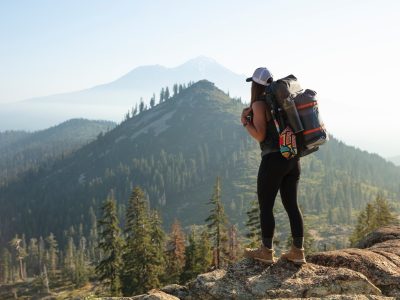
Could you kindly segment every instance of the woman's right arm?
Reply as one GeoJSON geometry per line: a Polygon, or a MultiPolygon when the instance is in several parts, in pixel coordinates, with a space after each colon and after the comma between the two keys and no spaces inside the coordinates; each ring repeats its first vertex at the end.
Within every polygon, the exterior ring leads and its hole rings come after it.
{"type": "Polygon", "coordinates": [[[266,134],[266,128],[267,124],[266,117],[266,112],[267,106],[265,105],[267,104],[262,101],[257,101],[252,104],[253,118],[252,122],[248,122],[246,126],[245,126],[250,135],[258,141],[261,142],[265,140],[266,134]]]}

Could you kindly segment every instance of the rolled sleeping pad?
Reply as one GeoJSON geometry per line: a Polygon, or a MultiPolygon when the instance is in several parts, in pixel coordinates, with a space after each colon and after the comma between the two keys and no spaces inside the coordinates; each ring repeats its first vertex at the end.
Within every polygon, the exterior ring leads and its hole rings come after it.
{"type": "Polygon", "coordinates": [[[303,126],[299,117],[294,99],[297,95],[303,91],[295,76],[293,75],[289,75],[272,83],[272,91],[275,96],[279,106],[284,110],[286,114],[287,120],[294,133],[300,132],[304,130],[303,126]]]}
{"type": "Polygon", "coordinates": [[[296,108],[296,105],[293,99],[287,99],[289,98],[283,100],[282,107],[285,112],[286,112],[287,120],[294,133],[296,133],[300,132],[304,130],[300,117],[296,108]]]}

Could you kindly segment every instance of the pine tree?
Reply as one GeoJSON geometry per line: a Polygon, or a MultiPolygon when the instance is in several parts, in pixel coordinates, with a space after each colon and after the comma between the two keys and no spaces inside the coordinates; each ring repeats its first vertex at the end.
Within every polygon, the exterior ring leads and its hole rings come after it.
{"type": "Polygon", "coordinates": [[[185,282],[196,277],[198,274],[208,272],[210,267],[212,263],[212,250],[211,243],[209,239],[208,234],[206,230],[203,230],[200,234],[200,238],[196,233],[194,227],[192,226],[190,234],[188,236],[188,244],[185,250],[185,265],[183,271],[181,275],[181,282],[185,282]]]}
{"type": "Polygon", "coordinates": [[[159,103],[160,103],[164,102],[165,98],[165,94],[164,89],[163,87],[160,92],[160,94],[159,103]]]}
{"type": "Polygon", "coordinates": [[[250,241],[248,245],[248,247],[254,248],[258,246],[261,242],[261,236],[260,215],[259,206],[257,201],[256,199],[251,202],[251,205],[247,213],[248,218],[246,224],[247,231],[246,236],[250,241]]]}
{"type": "Polygon", "coordinates": [[[125,119],[125,121],[130,119],[130,111],[129,109],[125,115],[124,121],[125,119]]]}
{"type": "Polygon", "coordinates": [[[227,232],[227,220],[221,200],[221,188],[220,179],[221,178],[217,177],[212,197],[208,203],[212,205],[213,207],[210,212],[210,215],[206,218],[205,222],[208,223],[207,225],[210,230],[210,237],[212,241],[213,246],[214,260],[213,265],[218,269],[226,264],[222,261],[227,259],[228,250],[227,243],[228,239],[227,232]]]}
{"type": "Polygon", "coordinates": [[[140,98],[139,109],[139,113],[141,113],[145,110],[145,106],[142,98],[140,98]]]}
{"type": "Polygon", "coordinates": [[[138,106],[136,102],[135,107],[132,107],[132,114],[131,112],[132,117],[136,116],[138,112],[138,106]]]}
{"type": "Polygon", "coordinates": [[[237,261],[239,257],[240,247],[238,237],[238,231],[235,225],[231,225],[229,228],[229,251],[228,258],[230,263],[235,262],[237,261]]]}
{"type": "Polygon", "coordinates": [[[120,278],[120,273],[122,261],[121,260],[121,250],[123,246],[123,241],[120,234],[119,222],[117,216],[116,201],[114,198],[113,193],[110,194],[102,206],[102,218],[98,221],[99,229],[99,248],[103,251],[104,257],[96,267],[96,272],[100,281],[102,281],[109,289],[111,296],[119,296],[121,291],[120,278]]]}
{"type": "Polygon", "coordinates": [[[166,274],[168,274],[169,280],[172,283],[178,283],[180,275],[182,272],[185,265],[185,240],[183,232],[179,221],[175,219],[174,223],[172,225],[171,231],[167,245],[167,251],[166,249],[167,257],[167,263],[166,274]]]}
{"type": "Polygon", "coordinates": [[[73,281],[76,286],[76,287],[80,287],[84,285],[84,284],[88,282],[88,270],[86,252],[86,239],[83,235],[79,242],[79,246],[76,253],[74,261],[75,267],[75,273],[74,271],[73,281]]]}
{"type": "Polygon", "coordinates": [[[25,280],[23,262],[24,258],[27,256],[26,249],[25,250],[22,246],[22,239],[19,238],[17,234],[9,243],[12,248],[15,249],[15,256],[18,262],[18,275],[20,280],[25,280]]]}
{"type": "Polygon", "coordinates": [[[70,236],[68,239],[67,245],[65,250],[64,267],[64,272],[63,272],[67,277],[69,279],[72,281],[75,273],[75,255],[76,251],[74,242],[72,237],[70,236]]]}
{"type": "Polygon", "coordinates": [[[45,263],[45,252],[46,254],[45,244],[44,240],[42,236],[40,236],[38,244],[39,263],[39,267],[41,274],[42,272],[42,270],[45,263]]]}
{"type": "Polygon", "coordinates": [[[174,84],[173,87],[173,96],[175,97],[178,93],[178,84],[174,84]]]}
{"type": "Polygon", "coordinates": [[[196,249],[196,253],[195,251],[196,256],[195,260],[196,264],[195,270],[197,274],[204,273],[208,271],[211,265],[212,261],[212,249],[211,244],[207,230],[203,230],[200,234],[200,238],[198,243],[198,247],[196,249]]]}
{"type": "Polygon", "coordinates": [[[89,260],[97,264],[99,261],[100,253],[99,255],[98,245],[98,241],[97,222],[97,218],[92,207],[90,207],[89,212],[90,224],[91,224],[90,228],[89,239],[88,244],[89,260]]]}
{"type": "Polygon", "coordinates": [[[121,277],[123,285],[123,295],[139,294],[160,286],[160,279],[163,270],[159,267],[160,260],[159,253],[163,248],[160,249],[161,238],[159,228],[155,229],[153,227],[160,221],[150,222],[149,217],[149,208],[144,193],[139,187],[135,187],[129,199],[126,214],[125,234],[126,238],[126,244],[123,255],[124,271],[121,277]]]}
{"type": "Polygon", "coordinates": [[[165,91],[164,97],[165,101],[166,101],[170,99],[170,94],[168,86],[167,88],[166,86],[165,91]]]}
{"type": "Polygon", "coordinates": [[[161,213],[156,210],[151,210],[150,213],[151,242],[152,244],[153,253],[151,257],[152,272],[154,277],[157,279],[154,281],[157,286],[161,284],[162,278],[165,278],[166,259],[164,251],[165,247],[165,243],[166,235],[162,227],[161,213]]]}
{"type": "Polygon", "coordinates": [[[51,234],[46,238],[48,257],[47,263],[51,277],[54,278],[56,275],[58,259],[58,244],[53,233],[49,233],[51,234]]]}
{"type": "Polygon", "coordinates": [[[397,222],[396,217],[393,213],[393,211],[389,204],[389,202],[385,199],[381,193],[379,193],[375,199],[374,204],[376,212],[376,223],[377,227],[385,226],[387,225],[394,224],[397,222]]]}
{"type": "Polygon", "coordinates": [[[356,226],[353,232],[349,238],[351,246],[355,246],[364,236],[382,226],[396,223],[396,219],[394,214],[393,214],[389,204],[386,199],[383,198],[382,194],[378,194],[374,201],[369,202],[366,206],[364,210],[360,212],[358,217],[356,226]]]}
{"type": "Polygon", "coordinates": [[[0,277],[0,282],[4,283],[8,283],[9,282],[11,278],[10,274],[12,266],[12,258],[11,254],[7,248],[3,248],[1,253],[0,266],[0,272],[1,270],[0,277]]]}
{"type": "Polygon", "coordinates": [[[152,109],[155,105],[155,100],[156,102],[155,95],[154,93],[150,100],[150,106],[152,109]]]}
{"type": "Polygon", "coordinates": [[[185,265],[181,274],[181,282],[185,282],[193,278],[198,274],[196,269],[197,263],[196,258],[197,260],[197,249],[198,247],[195,235],[195,232],[193,226],[188,237],[188,244],[185,249],[185,265]]]}
{"type": "Polygon", "coordinates": [[[38,242],[36,238],[31,238],[28,247],[28,255],[27,260],[28,270],[28,274],[34,275],[38,275],[40,274],[39,253],[39,247],[38,242]]]}
{"type": "Polygon", "coordinates": [[[375,216],[376,214],[374,206],[370,203],[368,203],[364,210],[360,212],[359,216],[358,217],[356,227],[349,239],[351,244],[351,246],[355,246],[358,241],[375,228],[376,228],[375,221],[376,217],[375,216]]]}

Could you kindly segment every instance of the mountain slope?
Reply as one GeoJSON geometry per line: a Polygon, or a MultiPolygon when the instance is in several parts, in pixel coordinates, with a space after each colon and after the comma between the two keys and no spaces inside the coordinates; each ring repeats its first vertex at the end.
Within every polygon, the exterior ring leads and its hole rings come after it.
{"type": "Polygon", "coordinates": [[[394,163],[395,165],[400,166],[400,155],[398,156],[388,158],[388,160],[394,163]]]}
{"type": "Polygon", "coordinates": [[[0,130],[11,129],[40,129],[73,117],[79,117],[120,121],[127,110],[139,103],[141,96],[147,104],[154,92],[158,98],[161,88],[168,86],[170,90],[175,83],[184,83],[206,79],[213,81],[221,88],[234,96],[247,97],[249,88],[244,82],[245,76],[236,74],[209,58],[200,56],[174,68],[169,68],[158,65],[137,67],[122,77],[112,82],[80,91],[35,98],[15,103],[0,104],[0,130]]]}
{"type": "MultiPolygon", "coordinates": [[[[222,200],[232,223],[236,223],[242,229],[250,201],[256,198],[255,185],[260,154],[257,143],[251,139],[238,120],[244,104],[231,98],[208,81],[200,81],[184,90],[176,96],[123,122],[113,129],[55,164],[24,176],[19,182],[15,182],[0,190],[0,224],[1,232],[0,241],[5,242],[17,232],[30,236],[47,235],[50,231],[62,238],[64,230],[82,223],[84,232],[88,233],[91,227],[89,223],[91,207],[96,211],[111,189],[114,189],[119,205],[120,218],[124,216],[124,207],[133,186],[140,185],[146,190],[152,207],[161,209],[165,227],[169,227],[174,218],[180,219],[184,226],[203,223],[209,212],[208,202],[217,176],[222,176],[222,200]]],[[[394,205],[400,194],[400,169],[382,158],[347,146],[334,138],[316,153],[302,159],[302,177],[300,186],[299,201],[307,215],[314,215],[318,223],[325,222],[332,224],[350,224],[352,220],[352,210],[361,208],[381,190],[394,205]]],[[[288,230],[288,224],[281,202],[276,202],[276,224],[284,224],[279,230],[288,230]]]]}
{"type": "Polygon", "coordinates": [[[87,143],[95,139],[98,134],[112,129],[116,124],[109,121],[94,121],[82,119],[71,119],[56,126],[43,130],[34,132],[16,131],[12,131],[0,132],[0,184],[6,179],[9,181],[28,169],[37,167],[42,163],[50,163],[57,158],[66,155],[87,143]]]}

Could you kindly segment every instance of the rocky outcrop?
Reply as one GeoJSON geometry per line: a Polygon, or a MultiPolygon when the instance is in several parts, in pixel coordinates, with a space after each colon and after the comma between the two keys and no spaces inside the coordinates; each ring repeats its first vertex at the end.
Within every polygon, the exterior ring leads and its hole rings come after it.
{"type": "Polygon", "coordinates": [[[400,226],[386,226],[380,228],[373,232],[369,234],[364,238],[357,244],[357,248],[367,248],[379,243],[381,243],[390,240],[400,240],[400,226]]]}
{"type": "Polygon", "coordinates": [[[381,228],[365,237],[358,245],[364,249],[353,248],[331,251],[321,252],[308,256],[307,260],[315,264],[332,267],[344,267],[355,271],[364,275],[381,290],[384,295],[400,298],[400,226],[390,226],[381,228]]]}
{"type": "MultiPolygon", "coordinates": [[[[180,294],[181,299],[271,299],[294,298],[322,297],[331,295],[342,294],[352,295],[356,294],[371,295],[381,295],[380,290],[374,285],[363,275],[357,272],[344,268],[334,268],[316,265],[310,263],[303,266],[296,266],[293,264],[282,260],[271,266],[266,266],[255,262],[249,259],[245,259],[224,270],[216,270],[212,272],[199,275],[196,280],[190,282],[187,286],[188,290],[186,295],[180,294]]],[[[169,290],[170,293],[174,291],[169,290]]]]}
{"type": "Polygon", "coordinates": [[[147,294],[139,295],[131,297],[117,298],[100,298],[103,300],[113,300],[111,299],[117,300],[115,299],[122,300],[178,300],[180,299],[170,294],[168,294],[160,290],[156,289],[151,289],[147,294]]]}
{"type": "Polygon", "coordinates": [[[203,299],[320,299],[340,300],[400,299],[400,226],[389,226],[381,228],[365,237],[359,244],[359,248],[353,248],[315,253],[307,257],[308,264],[298,266],[281,259],[275,264],[268,266],[249,259],[244,259],[232,265],[225,270],[220,269],[200,275],[195,279],[183,286],[175,284],[166,286],[158,290],[153,290],[145,295],[136,296],[129,299],[182,299],[186,300],[203,299]]]}

